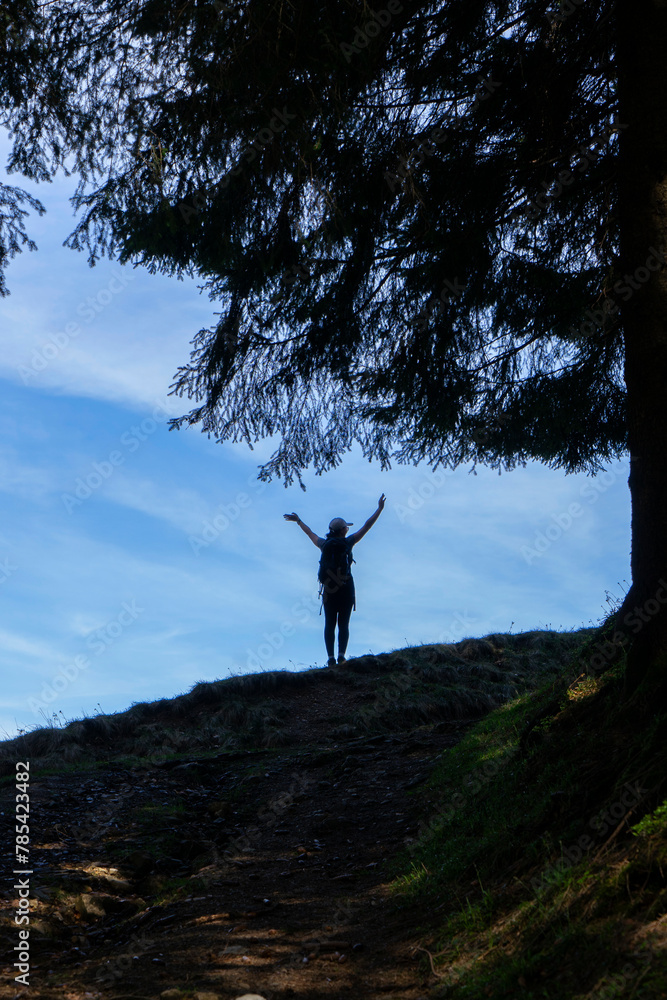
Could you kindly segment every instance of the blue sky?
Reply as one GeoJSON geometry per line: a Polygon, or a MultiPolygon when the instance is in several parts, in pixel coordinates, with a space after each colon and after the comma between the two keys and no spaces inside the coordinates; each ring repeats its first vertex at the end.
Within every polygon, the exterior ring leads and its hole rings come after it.
{"type": "Polygon", "coordinates": [[[432,473],[426,466],[398,466],[385,473],[354,451],[332,473],[305,476],[306,489],[257,482],[257,465],[274,450],[268,441],[254,447],[217,444],[195,429],[169,433],[165,422],[189,407],[167,393],[177,367],[187,361],[196,330],[213,323],[216,308],[192,281],[179,281],[103,260],[91,270],[84,255],[61,247],[75,222],[68,199],[73,183],[66,177],[36,188],[13,175],[8,182],[29,188],[47,206],[47,215],[27,220],[39,252],[23,254],[8,266],[9,297],[0,301],[1,314],[0,580],[3,681],[0,702],[0,737],[46,721],[123,710],[135,702],[179,695],[197,682],[260,669],[304,669],[326,663],[317,595],[317,550],[295,524],[284,522],[281,514],[295,510],[320,535],[337,514],[361,527],[384,491],[389,499],[381,518],[356,549],[357,612],[353,612],[349,655],[386,651],[415,643],[457,640],[463,636],[549,627],[571,629],[597,621],[606,609],[605,592],[622,595],[629,579],[629,501],[626,463],[615,463],[600,477],[568,476],[536,464],[501,475],[483,468],[432,473]]]}

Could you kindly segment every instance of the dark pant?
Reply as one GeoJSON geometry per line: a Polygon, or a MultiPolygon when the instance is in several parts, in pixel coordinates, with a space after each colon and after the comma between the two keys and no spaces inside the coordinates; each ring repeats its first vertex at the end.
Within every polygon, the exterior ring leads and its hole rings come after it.
{"type": "Polygon", "coordinates": [[[324,639],[328,656],[333,657],[336,624],[338,626],[338,656],[344,656],[349,639],[349,624],[351,613],[355,603],[354,583],[350,579],[349,583],[338,589],[333,593],[323,593],[323,606],[325,617],[324,639]]]}

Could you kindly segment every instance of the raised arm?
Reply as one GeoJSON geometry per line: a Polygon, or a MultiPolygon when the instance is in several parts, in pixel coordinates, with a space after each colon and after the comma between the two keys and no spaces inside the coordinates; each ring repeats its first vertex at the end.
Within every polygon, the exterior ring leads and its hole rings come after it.
{"type": "Polygon", "coordinates": [[[378,502],[378,508],[358,531],[349,536],[350,541],[355,544],[366,534],[375,523],[383,510],[386,498],[384,494],[382,494],[378,502]]]}
{"type": "Polygon", "coordinates": [[[300,520],[299,516],[295,513],[285,514],[284,517],[287,521],[292,521],[296,522],[315,545],[319,547],[322,541],[305,523],[300,520]]]}

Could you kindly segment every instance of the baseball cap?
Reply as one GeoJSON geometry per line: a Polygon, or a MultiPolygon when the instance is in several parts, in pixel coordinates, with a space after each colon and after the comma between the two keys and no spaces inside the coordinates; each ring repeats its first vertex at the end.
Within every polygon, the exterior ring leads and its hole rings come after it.
{"type": "Polygon", "coordinates": [[[351,522],[347,522],[341,517],[335,517],[330,521],[329,526],[329,530],[338,530],[346,526],[351,526],[354,524],[351,522]]]}

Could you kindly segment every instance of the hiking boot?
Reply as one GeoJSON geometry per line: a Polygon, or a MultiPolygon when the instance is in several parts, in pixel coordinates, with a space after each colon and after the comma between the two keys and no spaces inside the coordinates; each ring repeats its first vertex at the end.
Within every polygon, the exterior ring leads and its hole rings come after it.
{"type": "Polygon", "coordinates": [[[327,666],[330,667],[335,667],[336,665],[336,661],[335,657],[332,656],[328,658],[328,661],[327,666]]]}
{"type": "Polygon", "coordinates": [[[338,658],[338,665],[342,664],[342,663],[346,662],[346,657],[343,655],[339,655],[338,658]]]}

